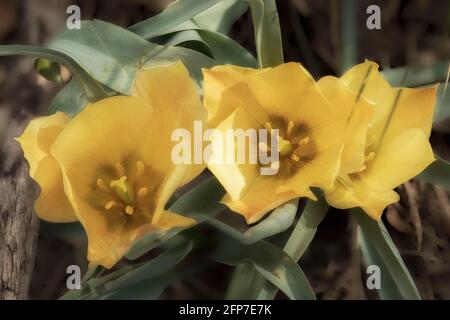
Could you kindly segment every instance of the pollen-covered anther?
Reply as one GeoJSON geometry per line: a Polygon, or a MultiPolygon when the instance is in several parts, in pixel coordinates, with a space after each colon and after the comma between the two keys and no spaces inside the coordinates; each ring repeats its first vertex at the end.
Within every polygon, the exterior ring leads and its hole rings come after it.
{"type": "Polygon", "coordinates": [[[98,178],[96,182],[97,187],[101,190],[105,192],[109,192],[110,190],[108,186],[106,184],[103,179],[99,178],[98,178]]]}
{"type": "Polygon", "coordinates": [[[125,209],[125,213],[128,215],[132,215],[134,212],[134,208],[132,206],[128,205],[127,205],[125,209]]]}
{"type": "Polygon", "coordinates": [[[138,198],[142,198],[141,199],[145,197],[148,193],[148,188],[144,187],[142,189],[141,187],[138,191],[138,198]]]}
{"type": "Polygon", "coordinates": [[[114,200],[111,200],[107,202],[104,207],[105,207],[106,210],[109,210],[113,208],[114,207],[122,207],[122,204],[114,200]]]}
{"type": "Polygon", "coordinates": [[[136,164],[136,178],[139,179],[144,175],[145,170],[145,166],[143,162],[142,161],[138,161],[136,164]]]}
{"type": "Polygon", "coordinates": [[[291,155],[291,159],[297,162],[301,161],[300,160],[300,157],[297,155],[293,153],[291,155]]]}
{"type": "Polygon", "coordinates": [[[117,177],[121,177],[125,175],[125,170],[122,164],[118,162],[117,161],[114,165],[117,177]]]}
{"type": "Polygon", "coordinates": [[[294,127],[294,123],[291,119],[288,123],[286,133],[288,138],[291,137],[291,134],[294,127]]]}
{"type": "Polygon", "coordinates": [[[299,141],[299,145],[304,145],[308,143],[309,143],[310,139],[308,136],[303,138],[299,141]]]}
{"type": "Polygon", "coordinates": [[[367,162],[373,160],[375,158],[375,154],[374,152],[370,152],[365,158],[366,163],[367,162]]]}

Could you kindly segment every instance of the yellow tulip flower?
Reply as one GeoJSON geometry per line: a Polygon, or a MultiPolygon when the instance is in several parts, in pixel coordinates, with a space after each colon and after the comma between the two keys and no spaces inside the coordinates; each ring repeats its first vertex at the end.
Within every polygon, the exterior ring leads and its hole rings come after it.
{"type": "Polygon", "coordinates": [[[329,100],[333,102],[337,109],[344,110],[351,108],[361,111],[352,113],[348,124],[359,122],[368,123],[367,129],[360,131],[350,128],[347,132],[340,173],[334,186],[326,190],[325,195],[329,204],[340,209],[360,207],[372,218],[379,219],[385,207],[399,200],[399,196],[393,189],[417,175],[435,160],[429,140],[431,129],[437,86],[416,89],[391,87],[379,72],[377,63],[367,61],[352,68],[340,78],[330,77],[321,78],[318,83],[322,91],[329,100]],[[373,106],[373,119],[370,118],[370,112],[360,112],[371,108],[367,106],[361,107],[366,102],[373,106]]]}
{"type": "Polygon", "coordinates": [[[41,219],[52,222],[70,222],[77,221],[76,216],[63,190],[63,181],[61,171],[57,162],[51,153],[51,147],[61,132],[70,120],[70,117],[60,111],[52,115],[31,120],[21,136],[16,139],[20,144],[24,152],[24,155],[29,164],[29,175],[36,181],[40,187],[40,193],[34,204],[34,210],[41,219]]]}
{"type": "MultiPolygon", "coordinates": [[[[309,187],[330,187],[338,173],[340,154],[342,150],[343,136],[347,116],[332,106],[322,94],[313,78],[299,63],[287,63],[276,67],[259,70],[230,66],[218,66],[204,72],[204,102],[207,110],[209,123],[225,136],[227,130],[265,129],[269,132],[277,128],[279,133],[277,138],[279,157],[279,161],[273,165],[279,169],[275,175],[261,175],[261,163],[252,164],[248,162],[216,163],[209,162],[208,167],[228,192],[222,200],[230,209],[244,216],[248,223],[253,223],[262,218],[265,214],[288,200],[299,197],[315,198],[309,187]]],[[[211,139],[212,158],[226,151],[215,139],[211,139]]],[[[258,140],[258,152],[271,147],[258,140]]],[[[246,160],[251,152],[246,150],[246,160]]]]}
{"type": "MultiPolygon", "coordinates": [[[[202,166],[176,165],[171,161],[171,152],[174,144],[171,140],[171,133],[178,128],[193,129],[194,120],[204,121],[205,113],[187,70],[180,62],[169,66],[141,71],[137,78],[132,96],[117,96],[100,100],[89,105],[71,120],[60,113],[34,120],[19,139],[30,165],[30,174],[40,185],[42,190],[40,201],[46,205],[37,209],[38,215],[45,219],[49,217],[47,209],[67,199],[87,233],[88,239],[88,261],[110,268],[121,258],[136,239],[153,230],[162,230],[194,224],[195,220],[166,211],[165,204],[176,189],[200,173],[202,166]],[[40,168],[46,156],[52,160],[45,168],[48,179],[36,175],[36,167],[40,168]],[[64,184],[64,191],[56,189],[64,184]],[[64,179],[56,181],[61,174],[64,179]]],[[[55,207],[50,218],[46,220],[56,221],[69,220],[66,216],[59,218],[55,207]]]]}

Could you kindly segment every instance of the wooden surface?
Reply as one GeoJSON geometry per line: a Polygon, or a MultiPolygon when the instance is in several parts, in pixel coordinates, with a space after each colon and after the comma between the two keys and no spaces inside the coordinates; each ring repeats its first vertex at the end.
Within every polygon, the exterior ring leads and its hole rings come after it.
{"type": "Polygon", "coordinates": [[[33,203],[37,193],[37,187],[28,174],[28,168],[17,142],[11,139],[21,133],[24,121],[20,124],[12,120],[7,126],[7,130],[0,134],[4,143],[0,143],[2,147],[2,154],[0,165],[0,300],[7,299],[27,299],[31,277],[34,266],[35,250],[38,231],[38,219],[33,213],[33,203]]]}

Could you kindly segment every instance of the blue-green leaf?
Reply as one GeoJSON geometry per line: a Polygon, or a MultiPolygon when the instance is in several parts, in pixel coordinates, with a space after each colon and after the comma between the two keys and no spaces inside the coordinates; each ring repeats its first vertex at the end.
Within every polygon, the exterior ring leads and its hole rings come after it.
{"type": "Polygon", "coordinates": [[[220,2],[221,0],[180,0],[175,2],[159,14],[148,19],[140,22],[130,27],[129,30],[146,39],[150,39],[163,34],[173,28],[192,18],[210,8],[220,2]]]}
{"type": "Polygon", "coordinates": [[[276,66],[284,62],[283,55],[283,51],[281,33],[279,19],[275,0],[249,0],[250,4],[255,34],[255,40],[257,52],[258,63],[261,68],[276,66]]]}
{"type": "Polygon", "coordinates": [[[104,88],[84,69],[84,66],[80,65],[77,61],[63,51],[59,50],[25,45],[4,45],[0,47],[0,56],[21,55],[47,59],[61,64],[68,68],[68,69],[75,77],[83,89],[85,95],[91,102],[107,96],[108,94],[104,88]]]}
{"type": "Polygon", "coordinates": [[[315,295],[304,273],[297,263],[283,251],[279,248],[265,241],[259,241],[251,245],[244,245],[228,237],[224,237],[219,241],[219,245],[213,253],[213,258],[222,263],[234,266],[248,262],[252,264],[260,274],[288,296],[291,299],[296,299],[315,300],[315,295]]]}
{"type": "Polygon", "coordinates": [[[389,289],[389,293],[383,293],[382,296],[390,296],[394,291],[390,289],[395,286],[400,294],[399,298],[411,300],[421,299],[421,298],[413,279],[408,270],[395,245],[389,235],[381,220],[377,221],[371,218],[360,209],[354,209],[350,211],[360,227],[360,232],[364,235],[360,238],[364,241],[370,242],[370,247],[363,246],[363,253],[368,254],[372,253],[370,249],[374,249],[376,253],[366,258],[368,262],[378,265],[383,273],[389,273],[390,277],[384,276],[381,280],[388,281],[394,281],[387,283],[381,283],[381,288],[385,287],[389,289]]]}

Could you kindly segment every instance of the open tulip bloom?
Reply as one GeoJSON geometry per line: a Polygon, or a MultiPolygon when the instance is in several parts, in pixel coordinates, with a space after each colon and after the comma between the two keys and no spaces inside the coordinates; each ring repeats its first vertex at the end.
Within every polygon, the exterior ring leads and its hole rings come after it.
{"type": "MultiPolygon", "coordinates": [[[[430,141],[438,86],[428,83],[412,88],[391,86],[375,62],[369,61],[352,66],[340,77],[328,75],[316,80],[301,63],[283,61],[278,21],[254,18],[258,61],[226,36],[199,29],[195,32],[221,42],[219,48],[233,47],[235,58],[223,59],[212,49],[211,58],[200,52],[178,46],[153,44],[152,38],[164,39],[172,22],[158,29],[153,19],[126,30],[101,21],[83,22],[81,30],[67,32],[42,57],[53,58],[70,69],[74,77],[55,99],[49,114],[32,120],[17,139],[29,164],[29,175],[39,184],[40,192],[33,207],[41,219],[55,223],[79,222],[86,233],[88,242],[87,258],[91,270],[98,268],[111,274],[88,273],[98,281],[85,284],[77,297],[106,297],[131,283],[126,275],[129,270],[139,278],[165,276],[207,237],[201,248],[209,252],[208,258],[230,265],[250,266],[249,270],[235,269],[249,279],[263,277],[272,283],[270,288],[259,280],[258,298],[273,298],[279,288],[291,299],[314,299],[314,293],[297,262],[308,247],[319,224],[331,206],[356,218],[363,238],[378,253],[369,260],[386,267],[383,272],[396,271],[392,285],[406,298],[420,298],[412,279],[383,225],[382,214],[388,206],[401,200],[395,188],[419,175],[436,160],[430,141]],[[130,260],[142,257],[155,247],[165,250],[154,265],[144,262],[129,265],[118,263],[125,256],[130,260]],[[86,48],[96,49],[78,55],[65,47],[68,39],[86,48]],[[282,246],[269,238],[281,232],[290,232],[282,246]],[[201,128],[201,140],[177,140],[181,129],[190,139],[198,136],[201,128]],[[203,180],[196,179],[202,172],[211,178],[203,180]],[[263,36],[267,28],[276,28],[263,36]],[[296,219],[297,209],[303,215],[296,219]],[[158,266],[161,270],[147,271],[158,266]]],[[[264,0],[263,10],[267,16],[277,17],[275,1],[264,0]]],[[[0,46],[0,50],[18,50],[19,54],[40,53],[34,48],[0,46]]],[[[181,0],[166,10],[180,10],[181,0]]],[[[232,288],[241,288],[236,276],[232,288]]],[[[258,6],[252,4],[251,9],[256,16],[258,6]]],[[[438,159],[439,166],[448,166],[438,159]]]]}

